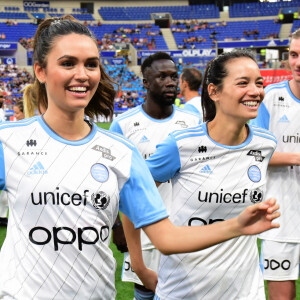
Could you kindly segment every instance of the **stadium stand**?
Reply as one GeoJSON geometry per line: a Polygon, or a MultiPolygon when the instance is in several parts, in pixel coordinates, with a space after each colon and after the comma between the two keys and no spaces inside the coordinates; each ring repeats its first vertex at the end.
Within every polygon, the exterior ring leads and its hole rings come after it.
{"type": "MultiPolygon", "coordinates": [[[[187,0],[180,4],[169,1],[163,1],[160,6],[155,2],[148,2],[136,1],[137,5],[131,3],[126,6],[119,2],[117,6],[108,5],[104,2],[94,3],[95,9],[94,14],[85,7],[80,7],[80,2],[74,2],[73,7],[68,4],[61,7],[56,7],[56,2],[50,2],[48,7],[24,6],[21,0],[17,7],[13,1],[11,6],[0,6],[0,38],[4,37],[6,42],[19,42],[27,51],[29,65],[32,60],[32,49],[31,41],[37,27],[38,20],[48,17],[60,17],[67,13],[72,15],[91,29],[97,37],[100,50],[116,50],[115,44],[131,44],[137,50],[136,54],[139,58],[139,64],[142,59],[141,52],[151,50],[180,50],[215,49],[216,43],[223,41],[245,41],[270,39],[271,40],[278,38],[281,33],[282,24],[277,21],[278,13],[294,13],[299,11],[300,0],[275,2],[275,3],[264,2],[234,3],[239,1],[235,0],[233,4],[229,6],[228,12],[220,12],[218,6],[214,4],[188,5],[187,0]],[[175,40],[174,48],[169,48],[165,34],[152,18],[151,13],[167,13],[171,15],[173,22],[169,30],[171,37],[175,40]]],[[[110,65],[116,60],[103,58],[107,70],[121,88],[116,103],[116,109],[125,110],[143,101],[144,92],[140,78],[132,72],[128,66],[124,65],[125,61],[130,63],[130,59],[119,59],[118,63],[122,65],[110,65]]],[[[10,100],[20,97],[22,84],[16,84],[16,78],[1,77],[0,86],[9,86],[8,94],[11,94],[10,100]]],[[[190,60],[180,61],[177,57],[173,57],[178,63],[179,71],[187,64],[194,64],[203,71],[205,64],[210,58],[200,63],[200,57],[191,55],[190,60]]],[[[284,38],[300,27],[300,20],[296,19],[284,38]]],[[[268,61],[261,61],[260,66],[269,67],[268,61]]],[[[119,49],[114,58],[122,58],[119,49]]],[[[22,68],[17,73],[22,72],[22,68]]]]}
{"type": "Polygon", "coordinates": [[[204,19],[219,18],[219,12],[218,7],[212,4],[207,5],[180,6],[158,6],[118,7],[101,7],[98,11],[102,18],[107,21],[120,20],[151,20],[151,13],[170,13],[174,19],[204,19]]]}
{"type": "Polygon", "coordinates": [[[229,14],[230,18],[245,17],[251,17],[270,16],[274,16],[278,15],[280,10],[292,7],[297,7],[297,5],[299,10],[300,1],[298,0],[294,0],[289,2],[288,1],[282,2],[284,1],[278,2],[253,2],[245,3],[247,2],[239,3],[233,3],[233,4],[229,9],[229,14]]]}

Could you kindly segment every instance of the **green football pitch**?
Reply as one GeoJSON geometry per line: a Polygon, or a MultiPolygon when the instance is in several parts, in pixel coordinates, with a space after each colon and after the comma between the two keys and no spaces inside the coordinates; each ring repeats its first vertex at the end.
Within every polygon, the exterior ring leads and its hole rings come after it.
{"type": "MultiPolygon", "coordinates": [[[[123,258],[123,254],[122,254],[118,251],[113,243],[111,243],[111,248],[113,252],[114,257],[116,260],[117,266],[115,278],[116,287],[117,291],[117,295],[116,300],[132,300],[133,298],[133,284],[131,283],[126,283],[121,281],[121,274],[123,258]]],[[[1,247],[3,242],[6,234],[6,230],[4,227],[0,227],[0,249],[1,247]]],[[[296,286],[297,290],[297,294],[296,299],[300,299],[300,281],[298,280],[297,279],[296,286]]],[[[110,125],[110,123],[98,123],[98,127],[99,126],[103,128],[108,129],[110,125]]],[[[258,246],[260,249],[260,242],[258,242],[258,246]]],[[[266,292],[267,294],[267,289],[266,292]]]]}

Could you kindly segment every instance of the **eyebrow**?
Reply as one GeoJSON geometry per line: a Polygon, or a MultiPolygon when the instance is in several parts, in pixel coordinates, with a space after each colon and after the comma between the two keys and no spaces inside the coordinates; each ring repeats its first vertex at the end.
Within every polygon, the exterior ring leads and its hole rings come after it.
{"type": "MultiPolygon", "coordinates": [[[[250,78],[248,77],[239,77],[234,80],[237,80],[243,79],[247,80],[250,78]]],[[[261,76],[256,79],[263,79],[263,77],[261,76]]]]}
{"type": "MultiPolygon", "coordinates": [[[[77,59],[76,57],[69,55],[64,55],[60,57],[56,60],[58,61],[64,59],[77,59]]],[[[100,61],[99,57],[95,56],[97,57],[91,57],[86,60],[96,60],[100,61]]]]}

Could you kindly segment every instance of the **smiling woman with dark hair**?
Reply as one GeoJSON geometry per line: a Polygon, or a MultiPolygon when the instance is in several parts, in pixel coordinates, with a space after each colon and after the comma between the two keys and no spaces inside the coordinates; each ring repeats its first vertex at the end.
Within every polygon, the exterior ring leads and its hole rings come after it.
{"type": "MultiPolygon", "coordinates": [[[[239,214],[247,207],[266,199],[264,195],[267,167],[276,145],[275,137],[268,131],[249,126],[247,122],[257,116],[259,107],[264,97],[263,80],[256,62],[251,53],[244,51],[235,51],[220,55],[208,64],[204,77],[202,100],[205,122],[197,126],[173,132],[164,142],[158,145],[155,153],[146,161],[154,179],[158,184],[171,180],[172,184],[172,199],[170,203],[170,219],[175,225],[194,227],[200,225],[205,229],[209,224],[220,225],[239,214]]],[[[264,285],[259,264],[256,236],[243,236],[197,252],[186,254],[163,255],[160,263],[155,299],[185,299],[189,300],[210,299],[234,299],[265,300],[264,285]]],[[[132,269],[141,264],[141,258],[129,241],[128,245],[132,260],[132,269]]],[[[128,221],[125,217],[124,228],[128,221]]]]}

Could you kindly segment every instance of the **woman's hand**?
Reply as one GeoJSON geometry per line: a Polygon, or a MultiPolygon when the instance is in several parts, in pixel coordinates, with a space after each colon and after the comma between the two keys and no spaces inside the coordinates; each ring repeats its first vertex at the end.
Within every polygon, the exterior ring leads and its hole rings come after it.
{"type": "Polygon", "coordinates": [[[240,229],[240,233],[243,235],[254,235],[273,228],[278,228],[280,225],[277,223],[273,223],[272,221],[280,216],[280,213],[278,212],[279,206],[274,198],[271,198],[265,201],[248,207],[237,217],[237,225],[240,229]]]}
{"type": "Polygon", "coordinates": [[[142,282],[144,286],[148,289],[152,290],[154,293],[155,291],[158,280],[158,276],[157,273],[152,270],[148,268],[144,268],[142,272],[136,272],[138,276],[142,282]]]}

